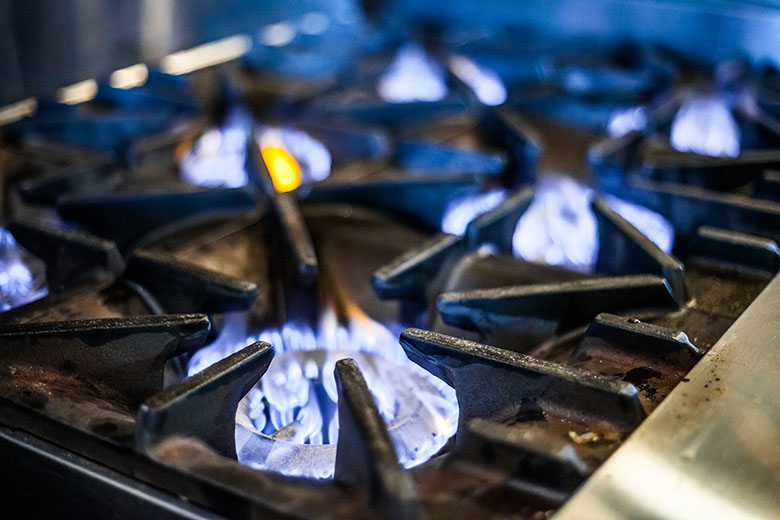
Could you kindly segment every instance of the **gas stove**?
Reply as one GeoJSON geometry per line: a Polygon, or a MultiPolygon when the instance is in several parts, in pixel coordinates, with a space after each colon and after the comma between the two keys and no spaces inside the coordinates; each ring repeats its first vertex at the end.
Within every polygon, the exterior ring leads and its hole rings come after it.
{"type": "Polygon", "coordinates": [[[0,460],[6,472],[4,516],[219,518],[657,518],[778,515],[777,358],[780,251],[780,125],[775,74],[740,61],[700,67],[659,48],[643,45],[608,46],[588,41],[516,43],[514,34],[470,35],[442,30],[407,36],[368,30],[329,40],[323,13],[309,14],[296,30],[281,23],[168,56],[157,65],[139,64],[59,90],[56,97],[15,108],[15,120],[1,128],[2,222],[0,241],[0,460]]]}

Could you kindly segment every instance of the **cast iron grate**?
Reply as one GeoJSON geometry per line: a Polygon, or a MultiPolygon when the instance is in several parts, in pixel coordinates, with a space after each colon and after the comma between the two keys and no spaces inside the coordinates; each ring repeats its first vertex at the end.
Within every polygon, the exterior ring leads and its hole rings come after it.
{"type": "MultiPolygon", "coordinates": [[[[178,517],[378,517],[397,518],[504,515],[539,518],[557,509],[651,412],[749,304],[780,266],[780,207],[775,196],[774,149],[751,155],[751,169],[732,175],[743,159],[715,159],[670,152],[660,162],[657,151],[639,151],[663,125],[599,142],[589,153],[602,190],[656,210],[671,221],[678,237],[673,255],[662,250],[599,196],[590,205],[598,224],[599,252],[593,274],[539,265],[512,256],[513,231],[534,200],[533,176],[542,144],[534,128],[519,112],[522,102],[491,109],[479,106],[462,83],[450,77],[451,91],[442,101],[388,104],[376,99],[358,103],[338,87],[292,100],[280,94],[262,117],[283,117],[326,143],[335,160],[329,179],[289,193],[276,193],[258,146],[250,139],[246,163],[249,182],[244,188],[192,188],[179,179],[173,157],[180,143],[190,144],[219,116],[195,117],[197,104],[179,89],[173,99],[154,97],[155,88],[171,78],[156,74],[148,87],[129,93],[103,89],[96,104],[111,107],[110,117],[80,108],[68,113],[47,112],[12,129],[21,142],[11,146],[21,157],[38,145],[42,159],[21,158],[9,227],[17,242],[45,262],[50,296],[2,314],[0,329],[0,438],[12,468],[40,459],[42,475],[19,471],[47,492],[56,488],[50,474],[71,469],[74,487],[106,481],[105,471],[117,472],[107,492],[118,503],[136,501],[140,513],[178,517]],[[247,467],[236,462],[236,414],[241,398],[262,379],[274,356],[274,346],[260,340],[247,345],[195,375],[181,379],[189,355],[227,330],[232,316],[246,315],[249,323],[316,315],[317,281],[332,275],[322,247],[323,229],[336,220],[387,224],[387,216],[420,231],[383,252],[370,280],[382,306],[394,304],[407,328],[399,338],[408,358],[455,389],[459,411],[458,435],[438,456],[413,469],[403,469],[364,374],[352,359],[336,363],[339,433],[333,479],[296,478],[247,467]],[[502,203],[471,220],[462,236],[438,231],[449,202],[492,189],[508,190],[502,203]],[[165,174],[157,178],[147,168],[160,158],[165,174]],[[133,110],[134,103],[159,109],[154,115],[133,110]],[[30,206],[51,221],[47,225],[31,218],[30,206]],[[169,128],[177,117],[187,118],[187,125],[169,128]]],[[[588,81],[572,84],[572,63],[557,62],[558,94],[646,102],[676,76],[653,56],[634,56],[623,91],[604,91],[598,71],[616,64],[578,65],[588,81]]],[[[75,489],[66,486],[51,495],[89,515],[110,511],[113,505],[96,496],[80,506],[66,496],[75,489]]],[[[749,122],[770,128],[754,135],[774,141],[771,117],[752,114],[749,122]]],[[[24,478],[10,488],[25,493],[24,478]]]]}

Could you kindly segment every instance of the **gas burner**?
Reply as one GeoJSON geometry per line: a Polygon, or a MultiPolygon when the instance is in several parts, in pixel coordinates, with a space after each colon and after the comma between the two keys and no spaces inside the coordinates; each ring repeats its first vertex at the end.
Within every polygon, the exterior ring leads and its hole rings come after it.
{"type": "Polygon", "coordinates": [[[578,45],[552,51],[480,39],[457,43],[452,34],[407,41],[364,34],[327,60],[306,44],[331,26],[314,16],[265,26],[239,68],[231,62],[176,76],[145,67],[124,73],[136,86],[118,88],[96,81],[10,126],[2,150],[12,173],[4,183],[0,333],[0,463],[19,476],[8,491],[23,498],[44,492],[58,504],[13,502],[12,512],[51,514],[52,507],[101,516],[133,510],[135,516],[362,518],[545,518],[577,501],[576,491],[603,484],[603,472],[673,404],[729,338],[730,327],[741,327],[780,265],[777,142],[780,128],[771,113],[770,78],[764,78],[754,102],[738,87],[752,78],[749,70],[702,91],[681,82],[682,63],[653,48],[627,46],[614,50],[578,45]],[[596,180],[590,187],[582,170],[586,154],[596,180]],[[300,64],[321,60],[322,67],[308,71],[300,64]],[[98,490],[75,504],[83,489],[98,490]]]}
{"type": "Polygon", "coordinates": [[[242,438],[237,447],[238,461],[244,464],[285,474],[318,478],[333,477],[339,431],[336,384],[333,375],[337,360],[350,358],[357,362],[375,399],[401,464],[406,468],[421,464],[440,451],[456,430],[458,410],[453,390],[416,366],[389,360],[386,356],[353,350],[316,349],[284,352],[275,359],[261,384],[251,390],[239,405],[237,417],[237,438],[242,438]]]}

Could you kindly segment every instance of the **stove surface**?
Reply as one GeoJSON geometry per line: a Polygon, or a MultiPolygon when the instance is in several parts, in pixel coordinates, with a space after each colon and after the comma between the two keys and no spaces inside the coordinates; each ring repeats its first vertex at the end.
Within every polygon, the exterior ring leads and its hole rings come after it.
{"type": "Polygon", "coordinates": [[[1,128],[0,331],[0,462],[15,479],[6,485],[5,516],[240,518],[755,518],[779,515],[780,420],[777,383],[780,249],[780,132],[777,72],[740,62],[700,67],[656,46],[518,40],[514,34],[470,35],[444,30],[407,34],[359,27],[348,34],[313,15],[292,29],[281,23],[264,27],[255,39],[240,35],[167,56],[158,67],[144,64],[61,91],[57,100],[40,99],[31,112],[1,128]]]}

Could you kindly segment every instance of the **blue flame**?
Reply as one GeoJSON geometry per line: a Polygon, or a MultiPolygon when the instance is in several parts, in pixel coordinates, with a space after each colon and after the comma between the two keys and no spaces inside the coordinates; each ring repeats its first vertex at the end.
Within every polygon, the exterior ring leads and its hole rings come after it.
{"type": "Polygon", "coordinates": [[[500,105],[506,101],[507,93],[505,86],[499,76],[492,70],[480,66],[472,60],[464,56],[456,55],[449,60],[450,67],[454,74],[462,81],[471,88],[481,103],[490,106],[495,106],[500,105]]]}
{"type": "Polygon", "coordinates": [[[403,103],[420,101],[427,102],[439,101],[447,95],[448,91],[445,80],[445,74],[443,69],[437,62],[427,55],[419,45],[413,44],[406,44],[400,48],[386,72],[380,77],[377,87],[379,96],[387,103],[403,103]]]}
{"type": "MultiPolygon", "coordinates": [[[[598,252],[598,225],[590,207],[593,190],[567,177],[551,176],[541,180],[537,186],[533,203],[518,221],[513,237],[513,251],[515,256],[530,261],[560,266],[583,272],[593,272],[598,252]]],[[[664,217],[650,210],[613,197],[606,197],[608,204],[665,252],[671,251],[674,238],[674,228],[664,217]]]]}
{"type": "Polygon", "coordinates": [[[268,143],[275,143],[280,145],[294,157],[301,167],[302,182],[313,182],[325,180],[330,174],[332,162],[331,154],[325,145],[302,130],[291,127],[282,127],[260,126],[256,131],[257,139],[261,146],[268,143]]]}
{"type": "MultiPolygon", "coordinates": [[[[512,239],[514,256],[530,261],[560,266],[583,272],[592,272],[595,266],[598,252],[597,221],[590,207],[594,191],[566,176],[551,175],[540,179],[536,186],[533,202],[517,222],[512,239]]],[[[500,205],[507,198],[507,191],[501,189],[479,194],[471,194],[452,201],[445,211],[441,225],[442,231],[463,236],[469,223],[480,215],[500,205]]],[[[646,208],[607,195],[608,204],[664,251],[670,252],[673,244],[674,232],[672,225],[662,216],[646,208]]]]}
{"type": "Polygon", "coordinates": [[[643,130],[647,124],[647,116],[646,109],[642,106],[628,108],[615,110],[610,116],[607,128],[607,132],[610,137],[620,137],[632,131],[643,130]]]}
{"type": "Polygon", "coordinates": [[[189,374],[194,374],[252,341],[263,340],[273,344],[277,355],[260,383],[252,389],[239,407],[236,436],[239,461],[254,467],[274,470],[285,474],[323,478],[332,476],[335,462],[335,446],[338,436],[337,393],[334,375],[336,361],[348,357],[356,359],[374,396],[381,415],[386,422],[401,463],[407,468],[422,463],[436,453],[455,432],[459,412],[454,390],[409,360],[389,329],[364,315],[353,318],[345,325],[340,324],[332,310],[324,313],[316,330],[308,326],[289,323],[278,329],[268,330],[243,342],[219,341],[197,352],[190,361],[189,374]]]}
{"type": "Polygon", "coordinates": [[[28,254],[23,253],[11,233],[0,227],[0,313],[40,298],[49,292],[43,282],[43,266],[28,254]]]}
{"type": "Polygon", "coordinates": [[[479,194],[472,194],[456,199],[449,203],[442,217],[441,228],[443,232],[459,235],[463,235],[469,223],[477,217],[484,213],[493,209],[499,205],[505,200],[507,195],[506,190],[499,189],[479,194]]]}
{"type": "Polygon", "coordinates": [[[297,34],[297,27],[289,21],[284,21],[267,25],[259,31],[259,36],[260,42],[264,45],[274,47],[283,47],[293,42],[297,34]]]}
{"type": "Polygon", "coordinates": [[[724,99],[714,96],[697,96],[684,101],[673,118],[670,140],[672,146],[677,150],[683,152],[690,152],[715,157],[737,157],[740,152],[740,129],[728,105],[724,99]]]}
{"type": "Polygon", "coordinates": [[[582,271],[591,271],[595,265],[597,250],[597,225],[596,220],[590,209],[592,190],[567,177],[554,176],[542,179],[537,185],[533,202],[518,221],[513,237],[513,251],[515,255],[526,260],[561,266],[582,271]]]}
{"type": "Polygon", "coordinates": [[[298,23],[298,28],[301,33],[311,35],[316,35],[321,34],[327,31],[331,24],[331,20],[329,16],[323,12],[317,11],[311,11],[301,16],[298,23]]]}
{"type": "Polygon", "coordinates": [[[610,206],[626,220],[634,226],[662,250],[668,254],[672,251],[674,240],[674,229],[671,223],[661,215],[647,208],[617,198],[612,196],[606,196],[605,199],[610,206]]]}
{"type": "Polygon", "coordinates": [[[218,128],[211,128],[204,132],[190,149],[186,151],[182,157],[180,166],[182,178],[190,184],[207,187],[220,187],[237,188],[246,185],[248,181],[248,177],[245,166],[246,158],[246,150],[251,128],[251,116],[242,110],[233,110],[228,116],[223,126],[218,128]]]}

